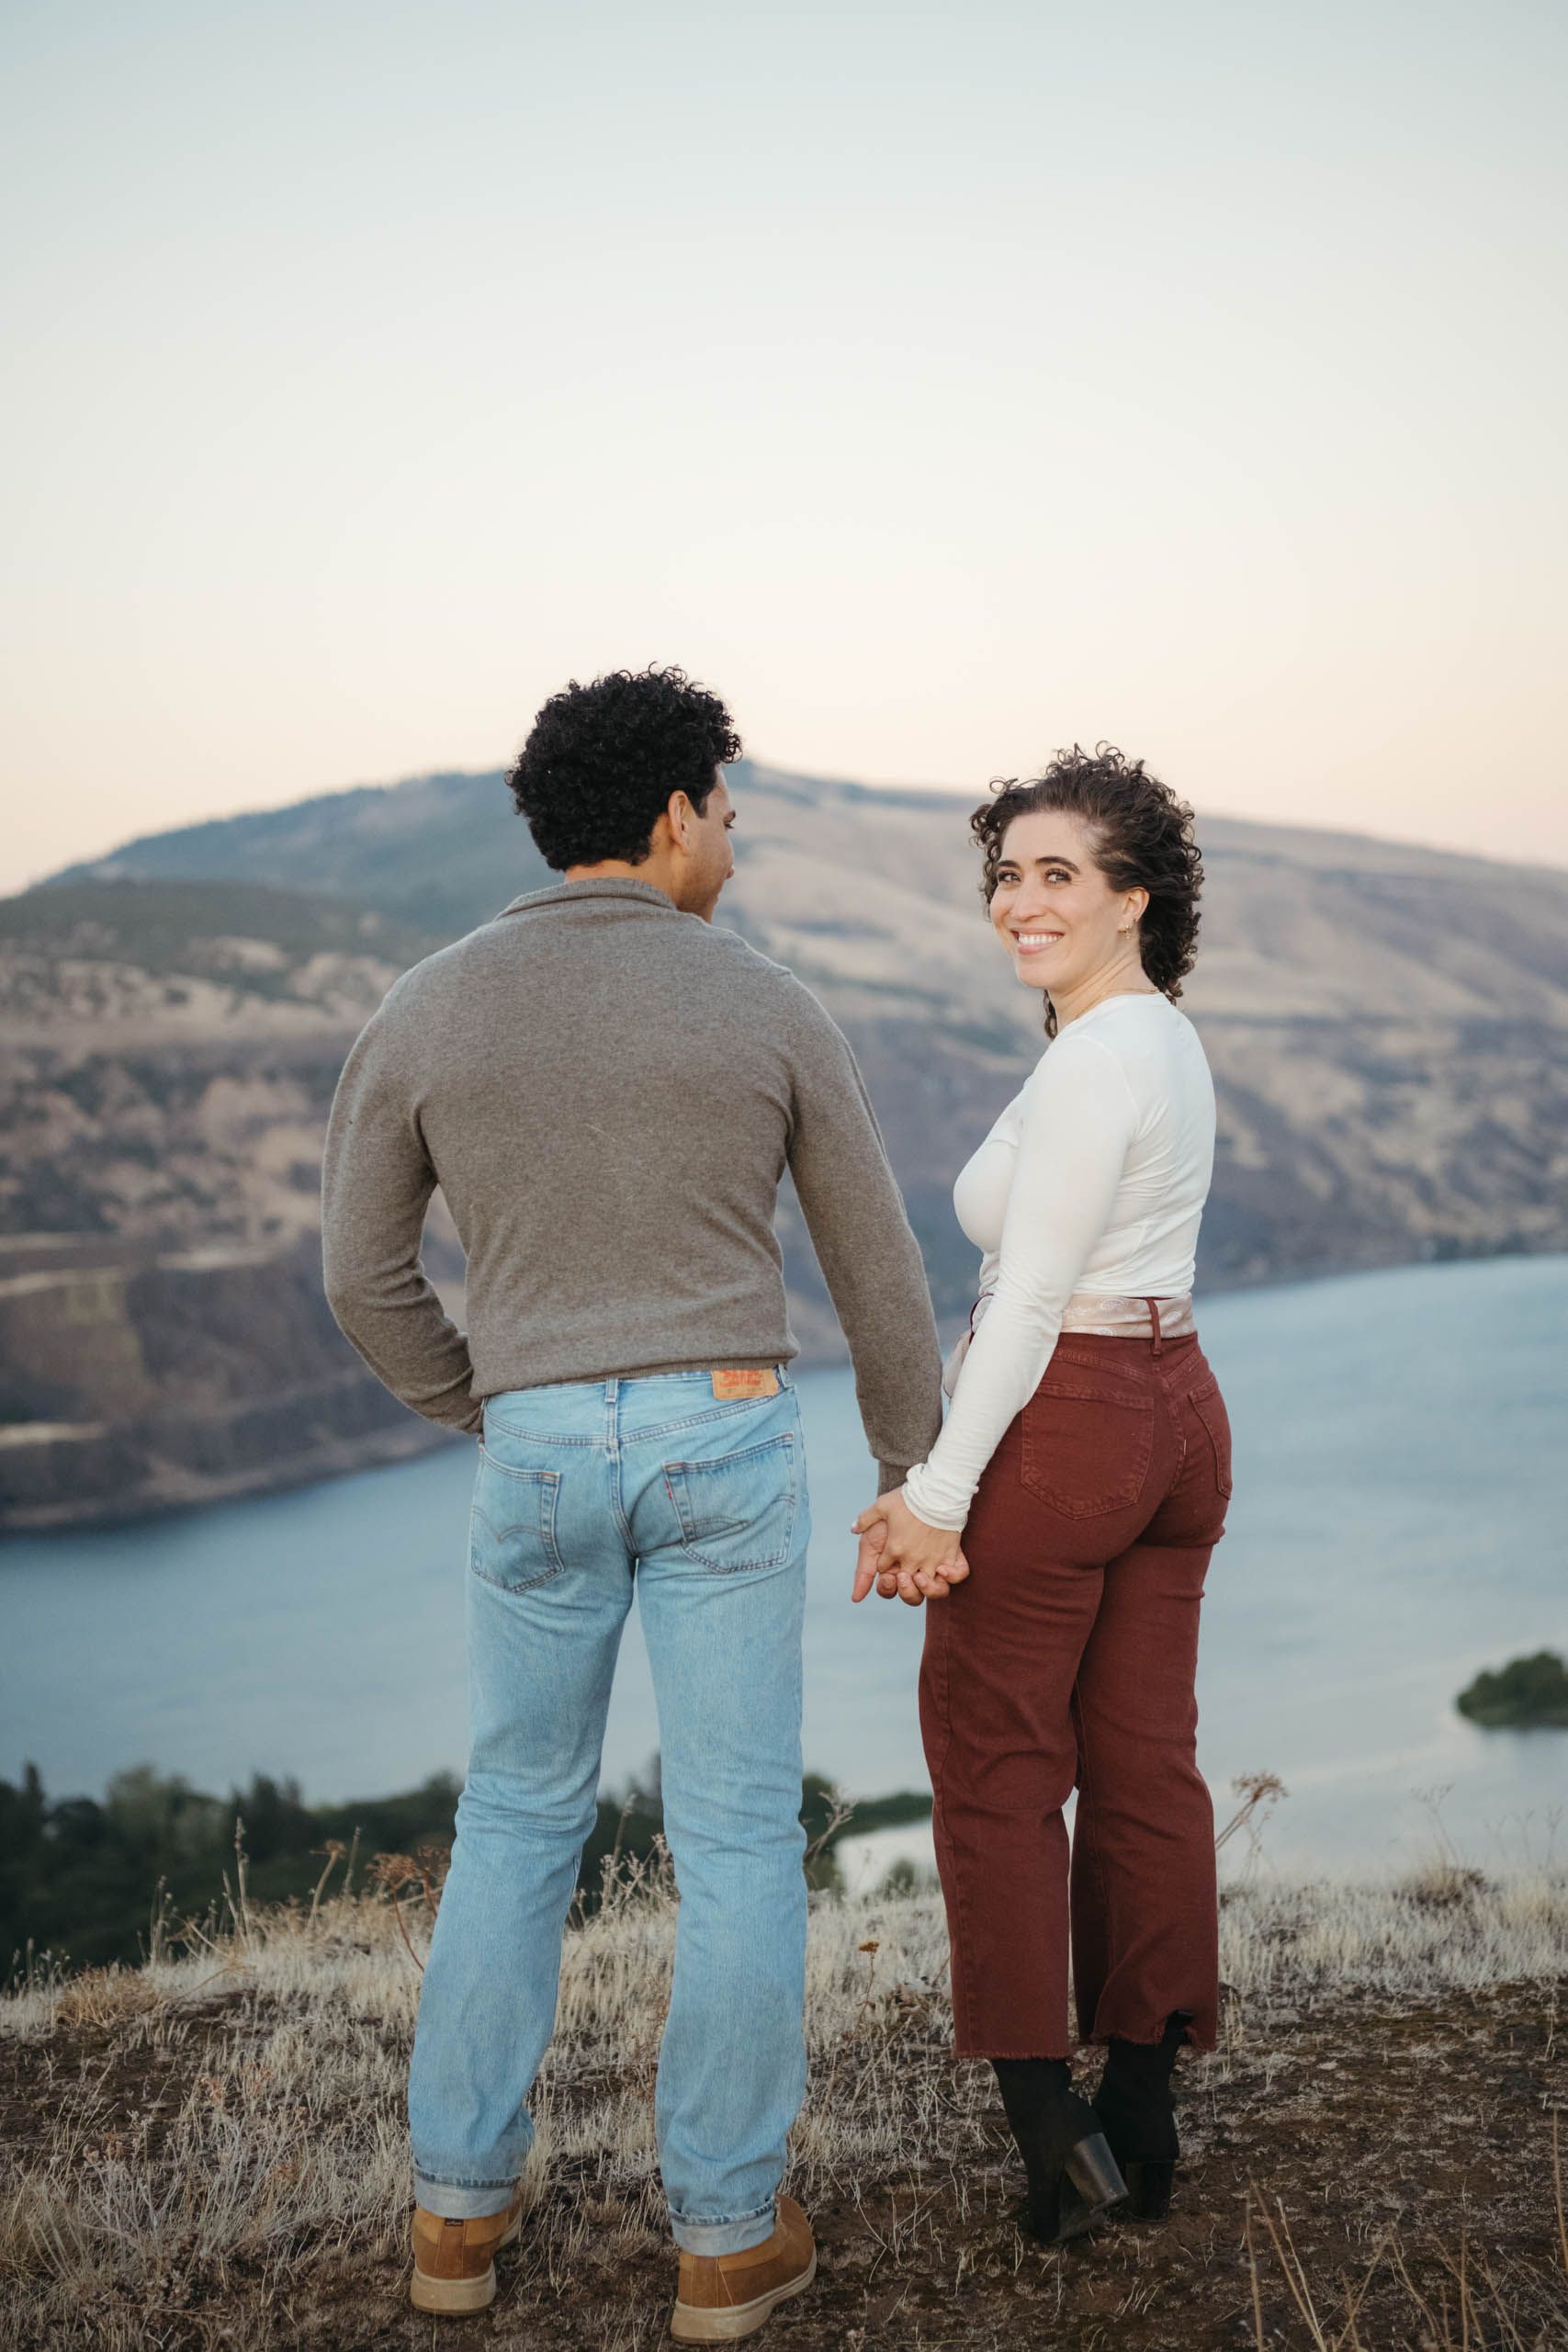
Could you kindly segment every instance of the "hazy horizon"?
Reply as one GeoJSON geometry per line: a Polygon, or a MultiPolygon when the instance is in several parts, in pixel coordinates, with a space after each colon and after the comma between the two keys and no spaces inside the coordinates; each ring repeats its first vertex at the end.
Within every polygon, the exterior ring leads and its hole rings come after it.
{"type": "MultiPolygon", "coordinates": [[[[0,887],[0,899],[48,882],[68,866],[105,862],[141,840],[206,824],[269,813],[363,791],[389,791],[443,777],[476,778],[501,773],[500,766],[462,768],[447,764],[378,780],[367,779],[292,794],[284,799],[270,800],[181,818],[172,826],[151,826],[84,852],[8,889],[0,887]]],[[[1568,851],[1559,859],[1535,859],[1382,830],[1373,825],[1318,822],[1282,812],[1265,816],[1235,809],[1207,807],[1196,810],[1198,832],[1209,820],[1269,825],[1315,832],[1357,836],[1386,845],[1458,855],[1479,855],[1490,863],[1531,865],[1568,873],[1568,851]]],[[[836,766],[815,772],[791,767],[748,751],[744,758],[756,771],[874,793],[904,794],[968,802],[969,786],[850,776],[836,766]]],[[[961,854],[967,842],[955,838],[955,854],[961,854]]],[[[974,799],[983,797],[987,786],[976,786],[974,799]]],[[[298,887],[309,893],[310,882],[304,877],[298,887]]],[[[742,797],[739,813],[744,823],[745,801],[742,797]]],[[[743,854],[744,832],[738,846],[743,854]]]]}
{"type": "Polygon", "coordinates": [[[0,890],[143,833],[411,773],[505,765],[543,698],[573,675],[673,660],[725,695],[744,739],[783,769],[962,794],[1100,737],[1140,755],[1202,810],[1568,865],[1565,664],[1564,154],[1558,119],[1568,18],[1535,0],[1325,3],[1309,17],[1200,0],[1178,17],[1146,0],[1076,12],[1006,0],[733,11],[695,0],[572,15],[525,0],[268,7],[16,0],[1,35],[13,105],[0,185],[13,361],[0,393],[8,530],[0,562],[7,821],[0,890]]]}

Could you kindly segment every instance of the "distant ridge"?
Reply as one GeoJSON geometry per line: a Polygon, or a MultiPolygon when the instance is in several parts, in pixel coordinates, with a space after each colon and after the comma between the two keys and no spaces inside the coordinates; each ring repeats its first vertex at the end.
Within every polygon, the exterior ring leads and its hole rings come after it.
{"type": "MultiPolygon", "coordinates": [[[[454,933],[485,920],[511,895],[547,885],[552,876],[513,809],[502,771],[440,771],[382,786],[359,786],[306,797],[288,804],[137,836],[107,854],[64,866],[34,888],[110,878],[242,878],[326,891],[403,915],[425,928],[454,933]]],[[[1483,859],[1373,835],[1209,816],[1200,829],[1210,855],[1278,856],[1301,866],[1444,876],[1476,865],[1492,877],[1510,871],[1530,882],[1567,872],[1516,861],[1483,859]]],[[[741,760],[729,773],[743,812],[742,843],[764,804],[947,819],[946,840],[960,866],[970,854],[966,819],[980,793],[894,787],[811,776],[741,760]]]]}
{"type": "MultiPolygon", "coordinates": [[[[234,1493],[395,1455],[434,1440],[379,1390],[335,1332],[319,1295],[319,1158],[327,1106],[348,1043],[400,968],[548,878],[497,774],[418,776],[141,838],[0,905],[0,1525],[45,1525],[234,1493]]],[[[1200,960],[1185,997],[1215,1069],[1222,1133],[1199,1271],[1206,1287],[1412,1261],[1568,1248],[1568,876],[1348,834],[1204,818],[1199,827],[1208,873],[1200,960]]],[[[860,1057],[945,1319],[964,1312],[975,1265],[951,1208],[953,1174],[1042,1050],[1038,1001],[1014,984],[984,921],[964,796],[891,791],[745,765],[736,774],[738,870],[718,918],[799,974],[846,1028],[860,1057]]],[[[840,1336],[792,1198],[779,1215],[794,1326],[807,1361],[834,1357],[840,1336]]],[[[439,1205],[426,1239],[432,1271],[460,1298],[462,1258],[439,1205]]]]}

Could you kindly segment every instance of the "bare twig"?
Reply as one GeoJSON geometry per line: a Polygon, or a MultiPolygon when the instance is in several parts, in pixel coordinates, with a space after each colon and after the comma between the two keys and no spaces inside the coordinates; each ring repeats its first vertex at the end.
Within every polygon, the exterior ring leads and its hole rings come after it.
{"type": "Polygon", "coordinates": [[[326,1856],[325,1863],[312,1892],[309,1914],[309,1924],[315,1924],[321,1896],[332,1871],[348,1850],[344,1842],[337,1839],[329,1839],[323,1850],[326,1856]]]}
{"type": "Polygon", "coordinates": [[[804,1856],[805,1867],[809,1868],[818,1855],[853,1817],[854,1804],[835,1788],[831,1792],[831,1806],[827,1823],[818,1837],[808,1844],[804,1856]]]}
{"type": "Polygon", "coordinates": [[[1249,2184],[1245,2209],[1244,2233],[1250,2278],[1257,2352],[1267,2352],[1261,2297],[1260,2280],[1253,2231],[1253,2192],[1249,2184]]]}
{"type": "Polygon", "coordinates": [[[1283,1783],[1274,1773],[1260,1772],[1235,1777],[1232,1788],[1244,1798],[1243,1804],[1224,1828],[1215,1836],[1216,1853],[1261,1810],[1289,1794],[1283,1783]]]}

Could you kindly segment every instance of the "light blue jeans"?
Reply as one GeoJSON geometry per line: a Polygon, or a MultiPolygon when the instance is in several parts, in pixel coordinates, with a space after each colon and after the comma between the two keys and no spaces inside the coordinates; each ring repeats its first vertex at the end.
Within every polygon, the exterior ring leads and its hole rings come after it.
{"type": "Polygon", "coordinates": [[[471,1758],[422,1994],[409,2094],[417,2201],[445,2217],[474,2218],[505,2208],[534,2135],[525,2104],[554,2027],[562,1935],[584,1840],[592,1828],[612,1673],[636,1584],[659,1712],[665,1825],[680,1892],[673,1990],[660,2055],[655,2118],[663,2181],[678,2244],[705,2256],[743,2250],[771,2234],[788,2135],[804,2095],[805,1884],[802,1858],[801,1633],[809,1516],[797,1398],[784,1372],[774,1397],[719,1403],[706,1372],[576,1383],[503,1393],[488,1399],[471,1517],[468,1610],[471,1758]]]}

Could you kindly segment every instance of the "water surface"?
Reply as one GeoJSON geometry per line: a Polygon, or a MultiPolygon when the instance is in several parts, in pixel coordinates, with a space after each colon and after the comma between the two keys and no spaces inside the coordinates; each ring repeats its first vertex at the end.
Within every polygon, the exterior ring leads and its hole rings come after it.
{"type": "MultiPolygon", "coordinates": [[[[1568,1733],[1482,1734],[1453,1712],[1452,1697],[1479,1668],[1540,1646],[1568,1647],[1568,1257],[1414,1269],[1226,1295],[1201,1306],[1203,1342],[1224,1386],[1235,1427],[1236,1491],[1229,1530],[1211,1569],[1200,1676],[1201,1757],[1224,1816],[1235,1774],[1271,1770],[1290,1789],[1264,1831],[1264,1852],[1286,1863],[1346,1867],[1409,1855],[1433,1839],[1432,1809],[1456,1844],[1482,1862],[1545,1850],[1568,1794],[1568,1733]]],[[[142,1759],[220,1792],[257,1770],[298,1777],[309,1797],[348,1797],[405,1788],[465,1755],[461,1589],[472,1450],[462,1444],[416,1461],[288,1493],[118,1529],[12,1540],[0,1550],[0,1776],[35,1759],[51,1793],[99,1791],[111,1772],[142,1759]]],[[[807,1761],[863,1794],[925,1784],[913,1699],[922,1617],[894,1602],[849,1607],[850,1521],[874,1491],[847,1371],[801,1374],[815,1522],[807,1617],[807,1761]]],[[[635,1615],[624,1648],[604,1761],[611,1782],[648,1761],[659,1736],[635,1615]]]]}

